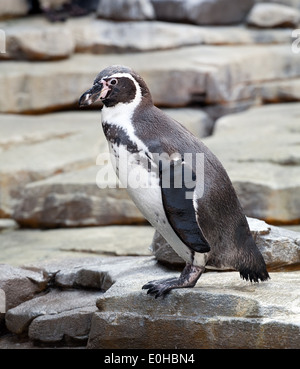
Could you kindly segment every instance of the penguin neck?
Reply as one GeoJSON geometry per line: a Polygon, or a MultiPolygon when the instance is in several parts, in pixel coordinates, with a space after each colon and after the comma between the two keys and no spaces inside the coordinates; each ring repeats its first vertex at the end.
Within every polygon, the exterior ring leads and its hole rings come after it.
{"type": "MultiPolygon", "coordinates": [[[[120,134],[121,130],[127,137],[129,141],[137,147],[138,151],[148,151],[148,149],[145,145],[139,138],[136,133],[136,130],[133,121],[133,116],[136,110],[142,101],[142,95],[141,90],[142,89],[138,88],[134,99],[127,103],[119,103],[114,106],[110,107],[104,106],[102,109],[102,125],[105,132],[111,132],[106,127],[114,127],[118,129],[114,132],[119,132],[118,136],[124,136],[120,134]]],[[[109,140],[109,137],[105,137],[109,140]]],[[[128,144],[128,142],[122,144],[128,144]]]]}
{"type": "Polygon", "coordinates": [[[120,102],[113,106],[108,107],[104,105],[102,109],[102,122],[108,124],[112,124],[124,129],[128,126],[132,126],[132,118],[135,110],[142,101],[142,92],[140,87],[136,80],[133,77],[132,80],[135,85],[136,91],[134,99],[126,103],[120,102]]]}

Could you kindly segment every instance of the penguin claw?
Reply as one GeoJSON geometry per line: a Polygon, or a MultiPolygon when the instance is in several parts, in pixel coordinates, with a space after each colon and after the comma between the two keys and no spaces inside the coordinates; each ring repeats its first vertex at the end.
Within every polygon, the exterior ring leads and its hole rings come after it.
{"type": "Polygon", "coordinates": [[[152,295],[156,298],[166,295],[171,289],[178,287],[178,278],[169,278],[171,279],[163,280],[157,280],[151,281],[146,284],[141,288],[144,289],[148,289],[147,294],[152,295]]]}

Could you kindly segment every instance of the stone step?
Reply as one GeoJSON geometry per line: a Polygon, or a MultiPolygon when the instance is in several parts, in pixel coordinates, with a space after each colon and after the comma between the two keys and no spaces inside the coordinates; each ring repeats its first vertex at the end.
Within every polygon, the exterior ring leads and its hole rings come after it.
{"type": "Polygon", "coordinates": [[[5,32],[6,40],[5,53],[0,53],[0,59],[55,60],[69,57],[76,52],[86,52],[96,54],[113,53],[133,51],[140,52],[169,49],[194,45],[234,45],[263,44],[290,44],[290,29],[275,29],[258,30],[240,25],[236,26],[197,26],[189,24],[162,22],[158,21],[122,22],[116,22],[108,20],[98,19],[93,15],[84,17],[72,18],[63,23],[51,23],[41,16],[33,16],[0,22],[0,28],[5,32]],[[138,38],[134,37],[138,34],[138,38]]]}
{"type": "Polygon", "coordinates": [[[42,116],[27,117],[2,115],[0,125],[4,132],[0,142],[1,159],[0,170],[0,189],[1,193],[0,204],[0,216],[5,217],[10,216],[17,201],[22,197],[21,193],[27,183],[37,181],[57,174],[88,167],[95,164],[98,153],[106,151],[107,145],[100,124],[100,116],[96,117],[94,113],[64,113],[42,116]]]}
{"type": "Polygon", "coordinates": [[[66,260],[69,258],[81,258],[88,255],[92,256],[96,255],[109,256],[147,256],[151,255],[149,248],[151,244],[154,232],[153,228],[149,226],[125,226],[112,226],[92,227],[44,230],[32,230],[28,229],[8,230],[4,232],[0,232],[0,243],[1,257],[0,262],[14,266],[19,266],[45,262],[51,260],[66,260]]]}
{"type": "Polygon", "coordinates": [[[101,55],[77,54],[68,59],[55,62],[35,62],[35,69],[30,62],[22,61],[16,63],[12,61],[5,61],[1,63],[0,77],[0,112],[9,113],[32,112],[40,112],[78,106],[78,100],[81,94],[92,85],[93,80],[100,70],[112,64],[122,64],[130,66],[142,75],[150,88],[155,104],[163,106],[185,106],[192,103],[209,104],[227,106],[231,109],[237,109],[241,106],[254,104],[259,98],[256,87],[270,81],[280,81],[300,77],[300,66],[297,54],[291,53],[291,45],[271,45],[257,46],[197,46],[181,48],[174,50],[128,54],[101,55]]]}
{"type": "Polygon", "coordinates": [[[155,299],[140,288],[149,280],[174,277],[178,273],[161,266],[151,257],[117,257],[95,260],[91,258],[72,260],[63,264],[61,262],[36,264],[30,268],[51,278],[51,291],[24,302],[6,312],[6,325],[11,332],[27,335],[34,343],[53,344],[87,344],[87,348],[166,348],[295,348],[299,346],[300,321],[299,310],[299,271],[271,273],[271,278],[268,282],[253,284],[242,281],[237,272],[205,272],[193,289],[174,290],[163,299],[155,299]],[[63,284],[69,290],[61,290],[63,284]],[[107,286],[101,291],[103,285],[107,286]],[[169,338],[165,339],[167,333],[169,338]]]}
{"type": "Polygon", "coordinates": [[[205,144],[216,154],[226,168],[247,216],[263,219],[272,224],[276,223],[280,224],[295,224],[300,222],[300,134],[299,125],[300,103],[290,103],[288,104],[275,104],[249,109],[248,111],[223,117],[216,122],[213,136],[204,139],[205,144]]]}

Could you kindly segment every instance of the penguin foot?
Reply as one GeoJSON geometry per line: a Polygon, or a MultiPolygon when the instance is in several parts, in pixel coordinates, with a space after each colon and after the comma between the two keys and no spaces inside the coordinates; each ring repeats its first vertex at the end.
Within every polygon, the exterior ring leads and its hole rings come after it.
{"type": "Polygon", "coordinates": [[[199,279],[205,268],[196,266],[189,264],[187,264],[181,274],[179,278],[173,277],[175,278],[171,278],[164,280],[157,280],[151,281],[144,285],[141,289],[148,289],[147,294],[153,295],[157,298],[166,295],[171,289],[182,288],[190,288],[194,287],[198,279],[199,279]]]}

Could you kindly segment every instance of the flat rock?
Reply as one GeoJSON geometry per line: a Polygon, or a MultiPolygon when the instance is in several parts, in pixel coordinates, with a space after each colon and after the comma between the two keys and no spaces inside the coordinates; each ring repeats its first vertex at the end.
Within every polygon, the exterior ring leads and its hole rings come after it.
{"type": "Polygon", "coordinates": [[[8,1],[4,0],[0,0],[0,19],[4,19],[9,18],[23,16],[27,14],[29,12],[30,8],[29,2],[25,0],[12,0],[8,1]]]}
{"type": "Polygon", "coordinates": [[[95,118],[95,114],[61,113],[56,115],[25,117],[4,116],[0,124],[3,134],[0,141],[1,158],[0,171],[1,175],[0,184],[1,197],[0,204],[0,216],[5,217],[11,216],[14,208],[17,204],[25,185],[28,183],[40,180],[56,174],[88,167],[94,165],[99,152],[107,151],[107,145],[100,125],[95,118]]]}
{"type": "Polygon", "coordinates": [[[32,271],[4,264],[0,264],[0,288],[5,292],[6,308],[7,310],[16,306],[25,301],[32,299],[36,295],[46,289],[48,281],[47,277],[40,271],[32,271]]]}
{"type": "Polygon", "coordinates": [[[280,29],[269,29],[259,30],[246,27],[242,25],[236,26],[197,26],[189,24],[185,24],[154,21],[149,22],[145,21],[137,22],[116,22],[101,20],[96,20],[90,17],[89,18],[75,19],[69,20],[66,25],[73,35],[75,39],[76,47],[76,52],[94,53],[98,54],[109,53],[143,52],[157,50],[162,50],[194,45],[237,45],[260,44],[275,44],[279,43],[286,44],[290,44],[290,30],[280,29]],[[138,34],[138,39],[134,36],[138,34]],[[154,36],[159,34],[159,38],[154,36]]]}
{"type": "Polygon", "coordinates": [[[263,103],[272,103],[300,101],[300,78],[294,78],[296,79],[278,81],[274,82],[270,81],[257,86],[257,94],[263,103]]]}
{"type": "MultiPolygon", "coordinates": [[[[298,270],[300,266],[300,233],[283,228],[270,225],[258,219],[248,218],[248,223],[252,234],[258,247],[262,254],[266,263],[268,270],[298,270]]],[[[172,265],[176,267],[181,266],[185,264],[181,258],[175,253],[171,247],[160,234],[156,231],[150,248],[155,256],[157,260],[167,265],[172,265]]]]}
{"type": "Polygon", "coordinates": [[[98,17],[101,18],[112,19],[120,21],[121,20],[133,20],[138,21],[147,19],[151,19],[155,18],[155,12],[150,0],[116,0],[113,2],[109,0],[101,0],[98,7],[97,12],[98,17]]]}
{"type": "Polygon", "coordinates": [[[92,82],[101,69],[116,63],[130,66],[144,77],[152,93],[155,104],[168,107],[183,106],[193,103],[220,104],[239,104],[243,102],[254,103],[255,97],[253,84],[257,85],[260,81],[281,80],[300,76],[300,67],[297,54],[291,53],[290,45],[262,46],[217,46],[197,46],[166,51],[116,55],[102,55],[100,59],[95,55],[78,54],[69,59],[55,62],[37,62],[34,69],[30,62],[21,61],[17,63],[7,61],[1,62],[0,81],[0,111],[5,113],[46,111],[78,106],[78,97],[90,87],[92,82]],[[42,84],[44,89],[39,89],[42,84]]]}
{"type": "Polygon", "coordinates": [[[155,10],[157,19],[161,19],[169,21],[186,22],[191,22],[197,24],[221,25],[241,22],[251,8],[254,2],[253,0],[247,0],[243,1],[231,0],[227,1],[221,0],[206,1],[202,0],[178,0],[174,1],[168,0],[151,0],[155,10]]]}
{"type": "MultiPolygon", "coordinates": [[[[21,226],[50,228],[61,227],[71,227],[109,225],[114,224],[141,224],[146,223],[145,219],[128,196],[126,189],[122,188],[116,188],[118,181],[110,183],[97,179],[97,175],[101,168],[95,165],[88,168],[64,174],[53,176],[44,180],[31,183],[27,185],[22,193],[19,203],[12,216],[21,226]]],[[[116,178],[111,168],[111,177],[116,178]]]]}
{"type": "MultiPolygon", "coordinates": [[[[41,16],[36,15],[24,18],[2,21],[0,25],[5,37],[5,52],[0,53],[0,59],[29,60],[56,60],[71,57],[75,52],[98,53],[96,54],[127,52],[131,51],[140,52],[169,49],[194,45],[216,45],[281,44],[290,44],[290,29],[263,29],[259,30],[245,27],[244,25],[232,26],[204,26],[156,21],[127,21],[117,22],[108,20],[98,19],[93,15],[76,18],[71,18],[62,23],[51,23],[41,16]],[[137,33],[139,37],[135,38],[137,33]]],[[[113,7],[116,2],[109,2],[113,7]]],[[[122,17],[122,13],[114,13],[122,17]]]]}
{"type": "Polygon", "coordinates": [[[247,23],[252,26],[260,27],[264,28],[271,27],[291,27],[293,28],[300,24],[300,11],[294,8],[281,4],[275,4],[265,2],[267,3],[258,3],[254,5],[247,17],[247,23]]]}
{"type": "Polygon", "coordinates": [[[45,19],[41,17],[31,17],[28,19],[26,18],[8,21],[2,23],[0,28],[4,29],[6,38],[6,52],[0,55],[0,59],[16,59],[39,60],[55,60],[69,57],[75,50],[75,40],[70,30],[66,26],[59,23],[50,23],[45,19]]]}
{"type": "Polygon", "coordinates": [[[0,239],[1,262],[16,266],[21,266],[25,264],[41,263],[50,260],[60,260],[63,264],[70,258],[81,258],[88,255],[116,256],[137,255],[151,255],[149,248],[152,240],[154,231],[152,227],[148,226],[106,226],[102,227],[93,227],[62,229],[44,230],[34,230],[20,229],[12,231],[0,232],[0,239]]]}
{"type": "MultiPolygon", "coordinates": [[[[142,285],[150,280],[171,277],[179,274],[158,264],[153,257],[117,257],[101,259],[91,258],[52,263],[38,263],[28,268],[41,271],[51,279],[51,292],[22,303],[6,312],[6,325],[11,332],[27,334],[30,339],[47,344],[84,344],[88,341],[88,348],[227,348],[295,348],[299,343],[300,315],[299,304],[299,272],[284,272],[271,273],[271,278],[268,282],[253,284],[241,280],[237,272],[212,272],[204,273],[195,287],[191,289],[174,290],[163,299],[154,299],[141,289],[142,285]],[[169,339],[165,340],[166,331],[169,339]]],[[[261,226],[261,232],[265,232],[265,228],[261,226]]]]}
{"type": "Polygon", "coordinates": [[[53,290],[46,294],[26,302],[10,310],[6,314],[6,326],[11,332],[19,334],[25,331],[28,327],[32,320],[35,320],[33,325],[30,329],[30,337],[35,338],[39,331],[39,339],[47,342],[60,341],[66,335],[75,338],[86,339],[89,332],[88,322],[86,320],[95,310],[95,302],[100,296],[102,292],[88,291],[63,291],[53,290]],[[53,330],[53,318],[54,314],[56,319],[57,329],[53,330]],[[76,329],[74,325],[75,321],[76,319],[76,329]],[[43,340],[40,336],[42,332],[43,340]],[[37,322],[35,318],[38,318],[37,322]]]}
{"type": "Polygon", "coordinates": [[[125,279],[117,281],[107,292],[98,299],[97,304],[100,311],[93,315],[90,334],[87,348],[104,348],[108,349],[117,348],[162,348],[167,349],[178,348],[296,348],[299,344],[300,321],[299,316],[299,272],[281,273],[272,273],[270,282],[258,284],[246,283],[239,278],[238,273],[232,272],[214,273],[205,273],[201,278],[195,288],[191,289],[174,290],[166,298],[156,300],[141,291],[141,285],[149,280],[170,277],[174,274],[151,264],[150,259],[142,270],[134,276],[127,275],[125,279]],[[165,339],[167,333],[169,339],[165,339]]]}
{"type": "Polygon", "coordinates": [[[16,222],[12,219],[0,219],[0,232],[2,231],[16,229],[18,228],[18,223],[16,222]]]}
{"type": "Polygon", "coordinates": [[[246,112],[226,116],[217,121],[215,126],[214,135],[203,140],[208,147],[216,154],[226,168],[233,183],[245,212],[247,216],[265,220],[269,223],[286,224],[299,223],[300,217],[299,209],[300,189],[300,155],[299,142],[300,136],[299,125],[300,103],[290,103],[286,104],[270,105],[250,109],[246,112]]]}

